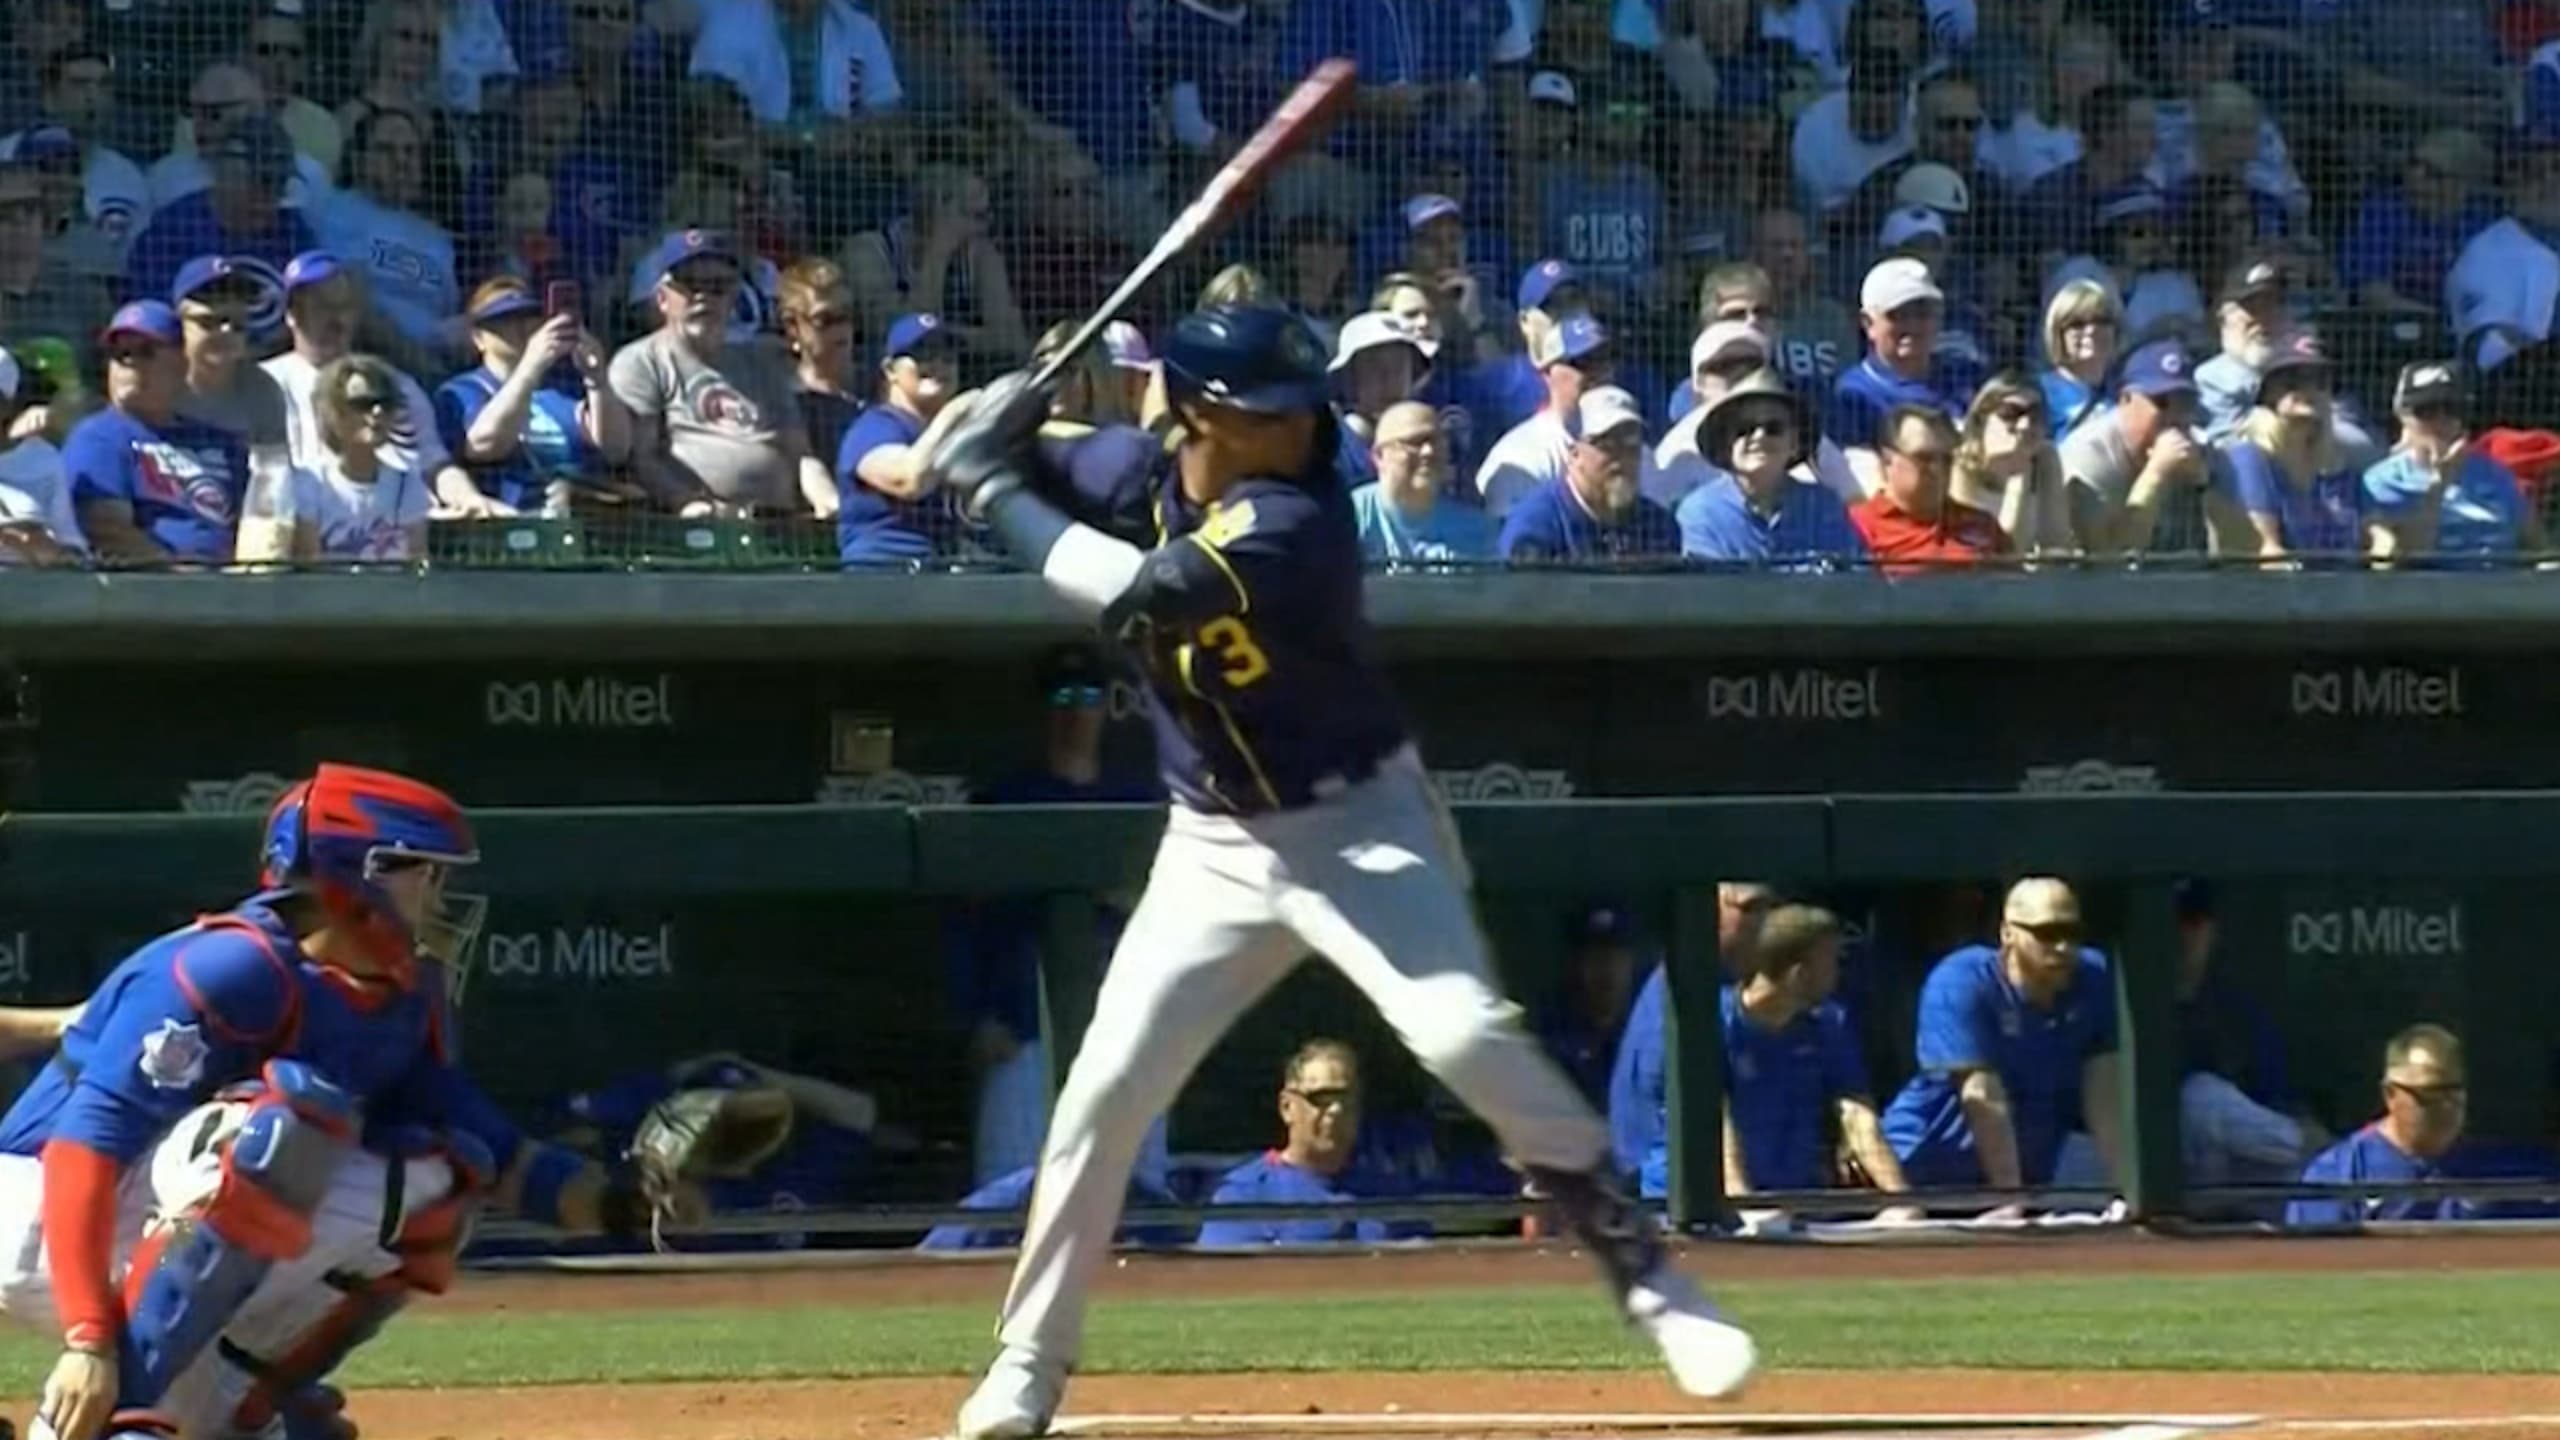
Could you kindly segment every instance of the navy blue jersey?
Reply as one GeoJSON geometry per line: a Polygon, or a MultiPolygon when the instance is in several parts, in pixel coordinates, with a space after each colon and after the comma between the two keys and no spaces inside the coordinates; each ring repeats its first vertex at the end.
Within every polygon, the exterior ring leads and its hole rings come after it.
{"type": "Polygon", "coordinates": [[[1327,467],[1305,486],[1268,476],[1242,480],[1213,506],[1193,505],[1164,457],[1129,451],[1115,470],[1091,465],[1059,478],[1057,498],[1077,520],[1159,553],[1147,568],[1154,599],[1119,635],[1144,677],[1160,767],[1169,791],[1196,810],[1246,815],[1303,807],[1340,785],[1364,779],[1407,740],[1404,724],[1370,651],[1355,510],[1327,467]]]}
{"type": "Polygon", "coordinates": [[[138,1159],[180,1118],[227,1087],[255,1079],[269,1058],[296,1058],[358,1098],[370,1128],[417,1125],[466,1131],[485,1143],[501,1165],[511,1162],[522,1136],[448,1060],[443,1002],[432,986],[393,996],[363,994],[303,956],[290,929],[261,898],[148,942],[109,973],[63,1040],[57,1057],[0,1120],[0,1153],[35,1155],[54,1137],[77,1141],[122,1163],[138,1159]]]}

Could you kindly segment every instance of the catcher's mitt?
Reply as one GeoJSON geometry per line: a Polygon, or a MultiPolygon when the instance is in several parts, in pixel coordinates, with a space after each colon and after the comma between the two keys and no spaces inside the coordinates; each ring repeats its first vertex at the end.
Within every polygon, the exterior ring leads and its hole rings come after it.
{"type": "Polygon", "coordinates": [[[652,1242],[663,1248],[662,1231],[666,1225],[695,1223],[702,1219],[699,1181],[712,1178],[739,1178],[751,1173],[785,1144],[793,1129],[794,1109],[790,1096],[778,1086],[754,1085],[731,1088],[680,1089],[654,1105],[639,1124],[626,1154],[648,1210],[652,1242]]]}

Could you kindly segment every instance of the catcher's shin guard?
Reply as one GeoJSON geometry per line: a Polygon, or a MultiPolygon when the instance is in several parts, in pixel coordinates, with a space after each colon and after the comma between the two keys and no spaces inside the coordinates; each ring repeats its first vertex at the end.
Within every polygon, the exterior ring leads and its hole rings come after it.
{"type": "Polygon", "coordinates": [[[193,1213],[173,1217],[143,1240],[132,1260],[125,1284],[126,1323],[119,1355],[119,1417],[147,1414],[181,1373],[220,1335],[277,1262],[301,1257],[312,1244],[312,1219],[340,1166],[357,1142],[353,1097],[297,1061],[270,1061],[244,1121],[223,1152],[220,1179],[213,1196],[193,1213]]]}

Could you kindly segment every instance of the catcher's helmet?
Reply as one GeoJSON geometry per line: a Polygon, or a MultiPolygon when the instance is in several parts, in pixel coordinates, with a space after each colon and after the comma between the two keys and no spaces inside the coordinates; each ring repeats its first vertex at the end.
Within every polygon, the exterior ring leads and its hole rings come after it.
{"type": "Polygon", "coordinates": [[[315,897],[335,920],[354,924],[372,952],[399,982],[409,984],[420,941],[381,882],[388,871],[405,864],[466,865],[478,862],[476,839],[457,802],[434,787],[392,773],[337,764],[321,764],[311,778],[289,787],[270,811],[262,853],[262,883],[315,897]]]}
{"type": "Polygon", "coordinates": [[[1265,414],[1323,411],[1328,401],[1325,351],[1303,320],[1288,310],[1265,304],[1216,305],[1184,316],[1173,329],[1160,358],[1168,390],[1176,400],[1205,402],[1265,414]]]}

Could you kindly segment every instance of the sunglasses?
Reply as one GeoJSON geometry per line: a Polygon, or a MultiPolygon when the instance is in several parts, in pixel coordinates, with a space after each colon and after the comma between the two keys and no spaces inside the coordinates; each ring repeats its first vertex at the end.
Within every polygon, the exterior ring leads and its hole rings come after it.
{"type": "Polygon", "coordinates": [[[1317,1109],[1329,1109],[1347,1107],[1356,1102],[1356,1091],[1346,1087],[1307,1089],[1292,1088],[1287,1092],[1317,1109]]]}
{"type": "MultiPolygon", "coordinates": [[[[2007,922],[2013,927],[2027,934],[2042,944],[2050,946],[2077,943],[2083,932],[2079,921],[2059,921],[2041,922],[2007,922]]],[[[1940,456],[1942,460],[1950,457],[1940,456]]]]}
{"type": "Polygon", "coordinates": [[[804,323],[816,328],[829,330],[851,328],[855,323],[855,317],[850,310],[829,309],[809,311],[799,317],[804,323]]]}
{"type": "Polygon", "coordinates": [[[367,392],[347,394],[344,398],[346,404],[352,409],[369,416],[380,416],[402,409],[402,402],[398,397],[367,392]]]}
{"type": "Polygon", "coordinates": [[[1060,685],[1049,692],[1048,701],[1051,707],[1062,709],[1099,707],[1103,703],[1104,689],[1100,685],[1060,685]]]}
{"type": "Polygon", "coordinates": [[[2043,407],[2031,404],[2010,404],[1997,407],[1992,413],[2005,424],[2013,428],[2045,424],[2047,416],[2043,407]]]}
{"type": "Polygon", "coordinates": [[[1736,422],[1735,431],[1737,438],[1764,435],[1780,438],[1791,437],[1797,429],[1791,416],[1774,413],[1764,415],[1743,417],[1736,422]]]}
{"type": "Polygon", "coordinates": [[[181,311],[183,322],[191,328],[213,331],[231,332],[245,330],[247,323],[246,312],[241,310],[191,307],[181,311]]]}
{"type": "Polygon", "coordinates": [[[1937,129],[1947,131],[1977,131],[1984,125],[1984,118],[1980,115],[1934,116],[1931,124],[1937,129]]]}
{"type": "Polygon", "coordinates": [[[2467,1098],[2467,1084],[2457,1082],[2432,1085],[2413,1085],[2395,1081],[2385,1081],[2388,1087],[2406,1094],[2423,1105],[2436,1106],[2457,1103],[2467,1098]]]}
{"type": "Polygon", "coordinates": [[[694,298],[735,292],[741,284],[740,277],[733,272],[721,273],[669,273],[666,283],[681,293],[694,298]]]}

